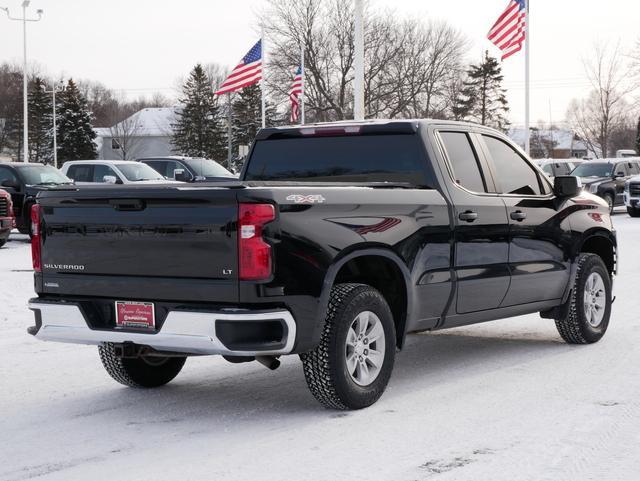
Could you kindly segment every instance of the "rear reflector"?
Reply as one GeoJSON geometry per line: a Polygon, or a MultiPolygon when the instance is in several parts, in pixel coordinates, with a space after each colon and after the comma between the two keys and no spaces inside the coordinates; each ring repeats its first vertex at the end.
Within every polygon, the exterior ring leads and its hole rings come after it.
{"type": "Polygon", "coordinates": [[[275,219],[275,210],[272,204],[240,204],[239,209],[238,234],[239,280],[261,280],[268,279],[272,272],[272,259],[271,246],[265,242],[262,236],[263,226],[275,219]]]}
{"type": "Polygon", "coordinates": [[[33,268],[35,272],[42,272],[41,251],[41,208],[39,204],[34,204],[31,209],[31,230],[32,236],[31,240],[32,260],[33,268]]]}

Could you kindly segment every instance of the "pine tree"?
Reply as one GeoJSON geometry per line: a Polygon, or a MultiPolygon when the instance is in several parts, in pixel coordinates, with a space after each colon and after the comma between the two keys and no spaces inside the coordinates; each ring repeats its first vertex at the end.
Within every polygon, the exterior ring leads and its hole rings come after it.
{"type": "Polygon", "coordinates": [[[640,118],[639,118],[637,126],[636,143],[636,152],[639,153],[640,153],[640,118]]]}
{"type": "Polygon", "coordinates": [[[177,111],[177,122],[174,126],[172,141],[176,151],[186,156],[210,158],[219,161],[225,159],[227,155],[226,138],[224,124],[217,97],[214,95],[211,81],[201,65],[197,64],[191,72],[183,87],[183,96],[180,100],[182,108],[177,111]]]}
{"type": "Polygon", "coordinates": [[[46,84],[41,78],[36,77],[30,87],[28,98],[29,128],[29,144],[30,162],[46,163],[51,162],[53,155],[53,136],[52,101],[49,95],[46,91],[46,84]]]}
{"type": "MultiPolygon", "coordinates": [[[[235,150],[241,145],[250,146],[262,124],[262,95],[260,86],[257,84],[245,88],[238,92],[236,99],[233,103],[232,116],[233,120],[232,125],[233,139],[233,143],[235,150]]],[[[275,108],[267,101],[265,112],[265,122],[267,126],[273,126],[276,122],[276,118],[277,114],[275,108]]]]}
{"type": "Polygon", "coordinates": [[[57,139],[58,151],[58,157],[61,162],[72,160],[93,160],[97,155],[95,141],[96,135],[91,124],[92,116],[86,100],[73,80],[69,79],[68,83],[57,99],[57,123],[58,135],[57,139]]]}
{"type": "Polygon", "coordinates": [[[485,57],[480,64],[470,66],[467,72],[467,77],[461,92],[461,97],[455,106],[458,115],[466,119],[504,131],[508,130],[509,122],[506,116],[509,110],[508,103],[506,98],[505,91],[502,87],[503,76],[501,72],[501,67],[497,60],[485,52],[485,57]]]}

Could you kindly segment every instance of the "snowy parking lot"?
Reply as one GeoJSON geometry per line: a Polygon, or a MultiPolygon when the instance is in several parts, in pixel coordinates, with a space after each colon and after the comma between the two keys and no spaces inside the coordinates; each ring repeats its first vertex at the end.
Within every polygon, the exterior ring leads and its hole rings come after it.
{"type": "Polygon", "coordinates": [[[168,386],[154,390],[129,389],[115,383],[103,370],[95,347],[38,342],[25,332],[34,320],[25,303],[33,294],[30,251],[26,236],[14,235],[0,255],[0,480],[225,480],[475,480],[640,480],[640,246],[640,221],[621,212],[614,217],[622,257],[614,289],[615,301],[609,332],[599,344],[574,347],[562,343],[553,323],[533,315],[443,332],[410,336],[404,351],[399,354],[387,393],[371,408],[355,412],[326,411],[308,392],[298,357],[285,358],[282,367],[273,373],[256,363],[232,365],[217,357],[190,358],[181,374],[168,386]]]}

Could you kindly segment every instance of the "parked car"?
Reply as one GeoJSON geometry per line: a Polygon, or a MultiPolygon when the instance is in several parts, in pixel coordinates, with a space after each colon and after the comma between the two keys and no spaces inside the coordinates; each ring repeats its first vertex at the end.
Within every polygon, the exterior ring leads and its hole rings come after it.
{"type": "Polygon", "coordinates": [[[64,164],[62,168],[62,173],[66,175],[80,185],[87,184],[98,184],[102,183],[113,184],[156,183],[168,183],[167,179],[149,166],[133,161],[93,160],[85,161],[69,161],[64,164]]]}
{"type": "Polygon", "coordinates": [[[626,181],[625,185],[624,196],[624,201],[628,214],[632,217],[640,217],[640,174],[639,176],[635,176],[626,181]]]}
{"type": "Polygon", "coordinates": [[[566,176],[571,174],[571,172],[583,161],[576,159],[542,159],[535,162],[542,170],[546,174],[552,179],[557,176],[566,176]]]}
{"type": "Polygon", "coordinates": [[[186,182],[196,182],[227,181],[231,179],[236,179],[237,177],[214,160],[201,158],[179,157],[151,157],[147,158],[138,159],[138,161],[150,166],[162,175],[169,179],[186,182]]]}
{"type": "Polygon", "coordinates": [[[598,342],[606,332],[611,314],[612,284],[618,259],[616,237],[606,202],[580,189],[577,177],[556,177],[553,185],[508,138],[494,130],[461,122],[422,121],[378,121],[265,129],[259,132],[239,181],[188,189],[177,185],[109,186],[41,193],[33,214],[39,233],[33,240],[36,297],[29,302],[37,320],[29,330],[37,339],[97,345],[104,368],[116,381],[129,386],[154,387],[168,383],[180,372],[188,356],[218,354],[233,362],[258,361],[275,370],[280,355],[300,354],[309,390],[324,405],[342,410],[369,407],[382,395],[392,372],[396,351],[404,346],[407,333],[449,328],[536,312],[554,321],[563,340],[574,345],[598,342]]]}
{"type": "Polygon", "coordinates": [[[24,234],[29,234],[31,224],[30,215],[31,207],[35,202],[35,197],[39,192],[53,188],[60,185],[72,184],[72,181],[53,166],[33,163],[0,163],[0,187],[11,194],[17,230],[24,234]]]}
{"type": "Polygon", "coordinates": [[[605,200],[609,206],[612,212],[615,207],[624,205],[624,190],[626,181],[635,175],[640,174],[640,165],[638,160],[605,159],[601,161],[593,161],[585,162],[572,171],[571,175],[580,177],[583,187],[591,193],[597,195],[605,200]]]}
{"type": "Polygon", "coordinates": [[[7,191],[0,189],[0,248],[4,246],[8,240],[12,229],[15,227],[15,219],[13,211],[11,196],[7,191]]]}

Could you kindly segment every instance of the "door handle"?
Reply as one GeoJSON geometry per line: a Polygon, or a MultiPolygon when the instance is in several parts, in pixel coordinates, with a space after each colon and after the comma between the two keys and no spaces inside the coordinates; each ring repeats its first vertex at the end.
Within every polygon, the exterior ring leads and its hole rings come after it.
{"type": "Polygon", "coordinates": [[[527,215],[527,214],[521,211],[514,211],[516,212],[511,212],[510,217],[511,219],[516,221],[521,222],[526,219],[527,215]]]}
{"type": "Polygon", "coordinates": [[[469,210],[459,214],[459,219],[467,222],[471,223],[478,219],[478,215],[476,212],[470,211],[469,210]]]}

